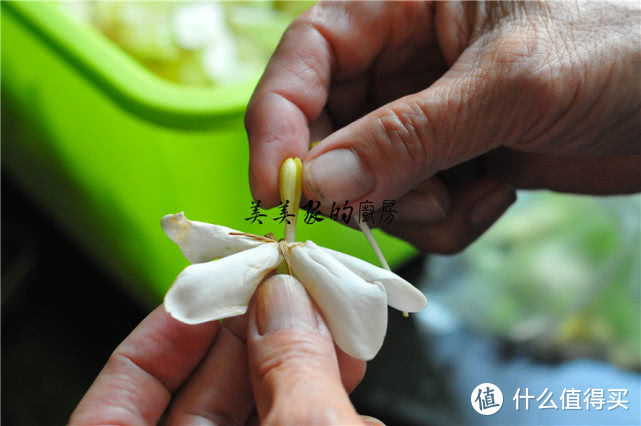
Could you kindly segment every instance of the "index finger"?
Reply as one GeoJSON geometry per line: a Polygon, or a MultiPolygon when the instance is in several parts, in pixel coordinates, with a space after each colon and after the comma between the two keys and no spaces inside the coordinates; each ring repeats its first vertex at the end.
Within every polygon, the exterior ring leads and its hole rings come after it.
{"type": "Polygon", "coordinates": [[[328,43],[316,28],[301,21],[296,21],[288,30],[283,37],[248,105],[245,122],[250,148],[250,186],[254,199],[261,200],[264,207],[269,208],[279,204],[278,181],[278,172],[283,161],[289,157],[303,157],[309,146],[309,124],[318,117],[326,102],[330,80],[330,70],[332,60],[328,43]]]}
{"type": "Polygon", "coordinates": [[[171,399],[171,395],[192,372],[206,352],[218,330],[218,321],[195,325],[187,325],[171,317],[161,305],[145,318],[141,323],[115,350],[104,367],[71,416],[69,424],[156,424],[165,410],[171,399]]]}
{"type": "Polygon", "coordinates": [[[263,207],[269,208],[279,204],[278,173],[281,164],[288,157],[302,157],[309,149],[309,127],[320,115],[326,104],[333,79],[349,78],[362,72],[369,67],[383,47],[389,32],[380,19],[384,12],[384,5],[376,2],[357,2],[353,4],[320,3],[314,6],[290,25],[270,61],[248,105],[245,120],[245,126],[248,134],[250,151],[249,178],[252,195],[255,200],[261,200],[263,207]]]}

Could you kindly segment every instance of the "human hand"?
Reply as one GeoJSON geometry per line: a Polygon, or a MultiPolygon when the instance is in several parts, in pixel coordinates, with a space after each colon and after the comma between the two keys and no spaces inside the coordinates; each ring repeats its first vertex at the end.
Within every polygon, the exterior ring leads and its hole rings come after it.
{"type": "Polygon", "coordinates": [[[362,381],[366,363],[348,356],[333,344],[332,338],[321,316],[298,281],[288,275],[276,275],[266,280],[257,291],[246,315],[225,320],[221,326],[218,321],[197,325],[186,325],[172,318],[161,306],[151,313],[117,348],[72,415],[69,424],[155,424],[162,420],[167,424],[256,424],[258,420],[263,424],[366,424],[374,421],[358,417],[347,395],[362,381]]]}
{"type": "Polygon", "coordinates": [[[515,200],[514,188],[539,189],[598,194],[629,193],[641,190],[641,45],[639,3],[537,2],[407,2],[318,3],[290,26],[271,60],[249,104],[245,121],[250,143],[250,181],[253,197],[269,208],[278,204],[278,167],[285,158],[298,156],[304,160],[304,189],[307,199],[319,200],[326,209],[335,201],[341,206],[346,199],[358,208],[358,203],[367,199],[380,206],[384,199],[396,199],[394,222],[382,228],[409,241],[421,249],[444,253],[458,252],[485,231],[515,200]],[[310,140],[321,140],[320,144],[309,152],[310,140]]]}

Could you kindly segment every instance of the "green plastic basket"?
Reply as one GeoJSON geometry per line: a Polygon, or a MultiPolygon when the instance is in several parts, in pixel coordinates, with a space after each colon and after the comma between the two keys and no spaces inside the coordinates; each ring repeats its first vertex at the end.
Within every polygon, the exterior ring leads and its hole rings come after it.
{"type": "MultiPolygon", "coordinates": [[[[261,235],[271,231],[280,236],[283,228],[268,218],[263,225],[251,225],[243,219],[249,216],[251,199],[247,179],[248,145],[243,125],[244,110],[256,81],[228,87],[206,88],[181,87],[153,76],[106,38],[88,26],[74,22],[62,14],[55,3],[2,1],[2,81],[3,167],[90,253],[115,274],[138,299],[148,305],[157,303],[177,275],[188,263],[160,228],[160,219],[166,214],[184,211],[188,218],[218,224],[261,235]]],[[[322,245],[377,263],[363,235],[329,220],[308,225],[299,220],[297,240],[311,239],[322,245]]],[[[390,263],[395,266],[414,252],[410,245],[378,232],[377,237],[390,263]]]]}

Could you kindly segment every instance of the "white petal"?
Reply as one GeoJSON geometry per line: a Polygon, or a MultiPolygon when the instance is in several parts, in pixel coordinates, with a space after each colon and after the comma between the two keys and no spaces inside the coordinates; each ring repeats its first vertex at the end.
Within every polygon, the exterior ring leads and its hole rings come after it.
{"type": "Polygon", "coordinates": [[[161,222],[162,227],[166,234],[180,247],[183,254],[191,263],[207,262],[217,258],[224,257],[262,244],[262,242],[243,236],[228,235],[232,232],[240,232],[223,226],[188,220],[182,212],[174,215],[166,215],[161,222]]]}
{"type": "Polygon", "coordinates": [[[282,260],[277,243],[264,243],[259,246],[227,257],[210,262],[191,265],[182,271],[164,298],[165,309],[175,318],[189,324],[196,324],[217,319],[240,315],[246,312],[248,304],[255,289],[268,272],[276,268],[282,260]]]}
{"type": "Polygon", "coordinates": [[[352,272],[332,256],[311,241],[307,241],[305,244],[292,247],[290,259],[293,271],[318,306],[328,326],[337,345],[348,354],[359,359],[368,360],[372,359],[382,346],[387,326],[387,301],[385,291],[381,285],[368,283],[352,272]]]}
{"type": "Polygon", "coordinates": [[[368,282],[380,284],[386,289],[388,304],[394,308],[406,312],[417,312],[423,309],[427,306],[427,300],[421,291],[417,289],[408,282],[396,274],[392,272],[374,265],[362,260],[346,254],[326,248],[321,248],[329,253],[350,270],[368,282]]]}

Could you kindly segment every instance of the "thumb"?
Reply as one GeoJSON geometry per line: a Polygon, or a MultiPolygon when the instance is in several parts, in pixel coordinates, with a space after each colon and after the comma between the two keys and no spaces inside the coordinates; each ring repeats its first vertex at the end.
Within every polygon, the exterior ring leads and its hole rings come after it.
{"type": "Polygon", "coordinates": [[[330,135],[308,153],[304,160],[304,184],[307,198],[327,202],[348,200],[354,203],[367,199],[379,203],[384,199],[400,198],[421,182],[441,171],[483,154],[510,140],[516,123],[512,120],[506,126],[506,118],[515,119],[514,103],[509,100],[519,94],[512,82],[491,85],[480,71],[471,72],[452,69],[430,87],[420,92],[406,96],[377,109],[330,135]]]}
{"type": "Polygon", "coordinates": [[[266,280],[256,292],[250,313],[247,339],[250,373],[259,416],[263,424],[363,424],[352,405],[342,383],[335,350],[331,335],[321,315],[298,280],[288,275],[275,275],[266,280]]]}

